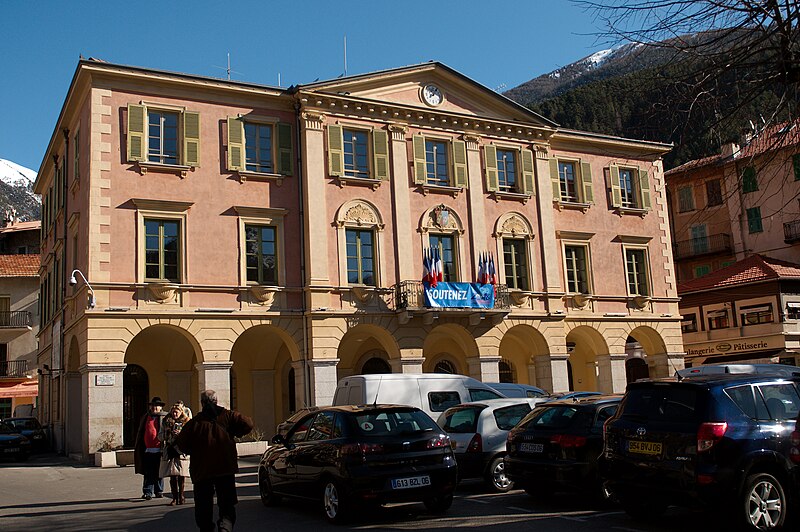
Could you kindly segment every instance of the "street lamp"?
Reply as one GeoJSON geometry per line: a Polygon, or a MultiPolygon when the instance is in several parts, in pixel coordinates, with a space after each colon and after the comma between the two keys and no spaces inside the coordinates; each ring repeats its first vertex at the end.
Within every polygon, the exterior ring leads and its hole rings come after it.
{"type": "Polygon", "coordinates": [[[89,293],[89,298],[88,305],[90,309],[94,309],[96,301],[93,289],[84,275],[80,270],[74,269],[69,280],[70,286],[76,286],[78,281],[74,275],[78,274],[86,285],[88,289],[89,293]]]}

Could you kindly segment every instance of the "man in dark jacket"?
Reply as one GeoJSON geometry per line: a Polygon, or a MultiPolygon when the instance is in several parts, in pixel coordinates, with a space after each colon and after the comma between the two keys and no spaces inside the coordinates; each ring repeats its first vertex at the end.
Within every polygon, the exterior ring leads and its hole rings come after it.
{"type": "Polygon", "coordinates": [[[175,444],[180,451],[190,455],[190,474],[193,485],[195,505],[195,521],[202,532],[211,532],[215,530],[213,519],[213,498],[216,491],[219,512],[218,531],[232,532],[236,517],[235,506],[238,502],[235,485],[235,475],[238,471],[238,459],[234,437],[243,437],[254,429],[252,420],[236,412],[218,406],[216,393],[212,390],[207,390],[201,393],[201,412],[187,422],[178,436],[175,444]]]}
{"type": "Polygon", "coordinates": [[[143,499],[148,500],[162,497],[163,487],[163,479],[159,477],[159,472],[161,456],[161,444],[157,436],[165,414],[162,409],[165,404],[158,396],[152,398],[149,407],[149,411],[141,418],[136,436],[134,457],[135,473],[143,475],[143,499]]]}

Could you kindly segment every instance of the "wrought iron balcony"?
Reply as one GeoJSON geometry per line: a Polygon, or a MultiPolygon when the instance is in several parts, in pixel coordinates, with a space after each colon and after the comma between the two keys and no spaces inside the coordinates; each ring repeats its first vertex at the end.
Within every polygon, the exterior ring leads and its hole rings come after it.
{"type": "Polygon", "coordinates": [[[27,311],[0,311],[0,328],[4,329],[11,328],[26,328],[31,326],[31,313],[27,311]]]}
{"type": "MultiPolygon", "coordinates": [[[[422,281],[410,280],[401,282],[393,287],[394,291],[394,310],[417,310],[426,309],[424,302],[424,285],[422,281]]],[[[506,311],[510,309],[509,294],[507,285],[503,284],[499,284],[495,286],[495,301],[493,309],[457,308],[452,308],[451,310],[472,312],[481,311],[490,311],[495,310],[506,311]]],[[[434,310],[449,310],[447,308],[438,307],[434,310]]]]}
{"type": "Polygon", "coordinates": [[[28,360],[13,360],[11,361],[0,361],[0,378],[10,377],[13,378],[22,378],[26,376],[28,371],[28,360]]]}
{"type": "Polygon", "coordinates": [[[680,241],[676,242],[673,247],[674,257],[677,260],[706,255],[729,252],[733,251],[730,234],[719,233],[712,235],[680,241]]]}
{"type": "Polygon", "coordinates": [[[792,243],[800,241],[800,220],[795,220],[795,221],[784,223],[784,238],[786,243],[792,243]]]}

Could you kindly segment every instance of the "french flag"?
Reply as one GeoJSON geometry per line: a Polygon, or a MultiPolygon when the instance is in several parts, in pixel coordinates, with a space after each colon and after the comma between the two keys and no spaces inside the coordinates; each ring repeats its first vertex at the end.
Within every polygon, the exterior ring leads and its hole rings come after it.
{"type": "Polygon", "coordinates": [[[493,254],[489,254],[488,267],[488,282],[495,286],[498,282],[498,278],[496,272],[493,254]]]}
{"type": "Polygon", "coordinates": [[[486,284],[487,280],[487,267],[483,251],[479,255],[478,265],[477,282],[481,284],[486,284]]]}
{"type": "Polygon", "coordinates": [[[442,283],[443,279],[443,264],[440,252],[438,246],[435,250],[435,265],[434,270],[437,276],[437,280],[442,283]]]}

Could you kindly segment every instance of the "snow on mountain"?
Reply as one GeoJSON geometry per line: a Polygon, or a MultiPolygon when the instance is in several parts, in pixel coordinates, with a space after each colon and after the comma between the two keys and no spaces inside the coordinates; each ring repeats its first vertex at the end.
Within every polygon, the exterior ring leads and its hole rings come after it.
{"type": "Polygon", "coordinates": [[[30,189],[37,176],[37,172],[34,171],[10,161],[4,159],[0,159],[0,181],[12,186],[22,186],[30,189]]]}
{"type": "Polygon", "coordinates": [[[592,64],[596,67],[602,64],[605,60],[614,50],[612,49],[605,49],[607,50],[602,50],[594,53],[584,60],[585,61],[592,64]]]}

